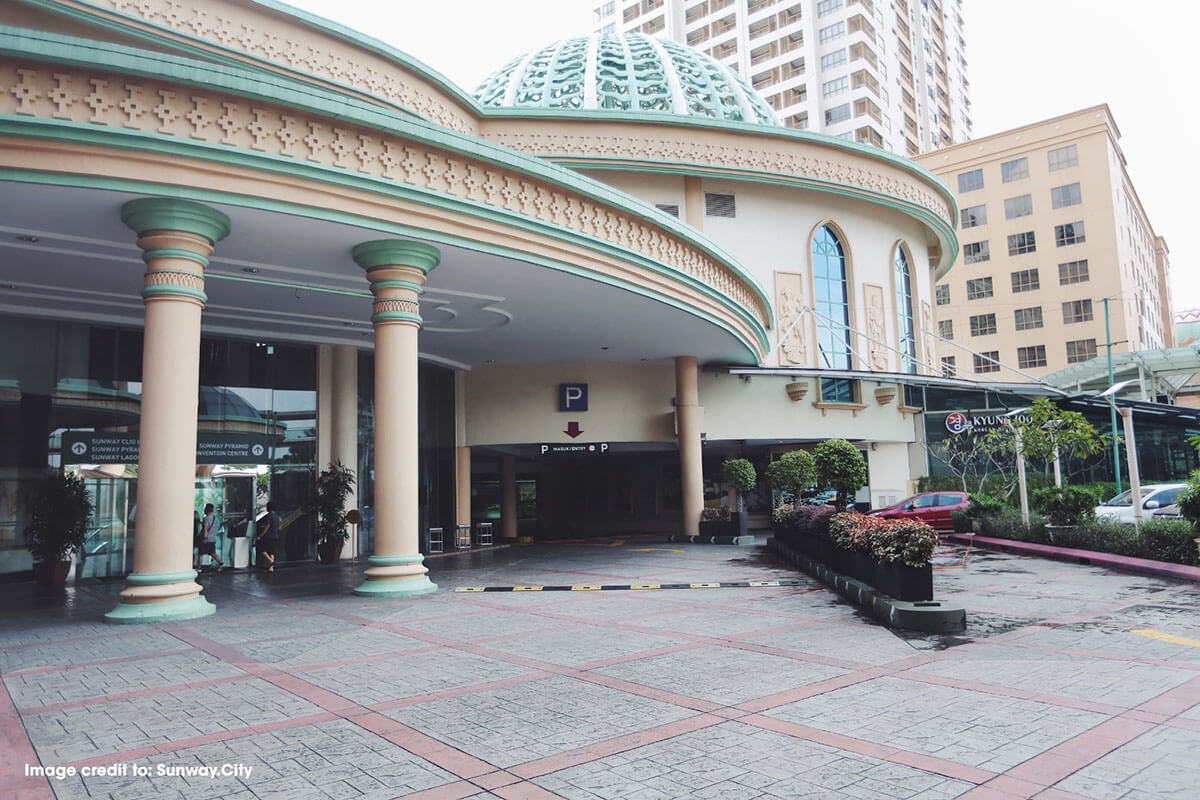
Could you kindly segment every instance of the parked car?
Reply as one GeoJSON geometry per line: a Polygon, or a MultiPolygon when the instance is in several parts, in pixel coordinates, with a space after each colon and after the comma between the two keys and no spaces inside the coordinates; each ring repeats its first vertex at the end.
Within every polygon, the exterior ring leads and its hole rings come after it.
{"type": "Polygon", "coordinates": [[[939,531],[953,531],[953,524],[950,516],[952,512],[966,509],[970,500],[966,492],[922,492],[892,506],[874,510],[868,513],[885,518],[919,519],[939,531]]]}
{"type": "MultiPolygon", "coordinates": [[[[1172,505],[1178,511],[1178,496],[1186,487],[1185,483],[1143,485],[1140,488],[1143,513],[1143,519],[1149,519],[1161,510],[1166,517],[1172,505]]],[[[1134,522],[1134,509],[1132,503],[1132,490],[1127,490],[1098,506],[1095,511],[1097,517],[1130,523],[1134,522]]]]}

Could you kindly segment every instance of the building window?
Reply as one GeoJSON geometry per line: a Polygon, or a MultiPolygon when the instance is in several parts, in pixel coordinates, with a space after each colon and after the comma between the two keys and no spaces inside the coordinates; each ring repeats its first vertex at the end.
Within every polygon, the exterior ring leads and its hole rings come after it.
{"type": "Polygon", "coordinates": [[[1036,252],[1035,233],[1032,231],[1015,234],[1007,236],[1008,255],[1012,256],[1036,252]]]}
{"type": "Polygon", "coordinates": [[[977,263],[990,260],[990,248],[988,240],[983,242],[968,243],[963,245],[963,255],[964,263],[968,264],[977,263]]]}
{"type": "Polygon", "coordinates": [[[845,22],[838,22],[831,25],[820,29],[818,33],[819,42],[823,44],[841,37],[845,34],[845,22]]]}
{"type": "Polygon", "coordinates": [[[1026,194],[1021,196],[1004,199],[1005,219],[1011,219],[1031,215],[1033,211],[1031,194],[1026,194]]]}
{"type": "Polygon", "coordinates": [[[1052,188],[1051,192],[1052,208],[1055,209],[1076,205],[1081,203],[1081,192],[1079,183],[1071,184],[1052,188]]]}
{"type": "Polygon", "coordinates": [[[820,65],[822,70],[829,70],[847,62],[847,52],[844,47],[834,52],[821,57],[820,65]]]}
{"type": "MultiPolygon", "coordinates": [[[[830,369],[852,369],[849,298],[844,249],[837,235],[827,226],[821,226],[814,236],[811,253],[818,341],[819,366],[830,369]]],[[[822,380],[822,400],[829,402],[853,402],[844,398],[846,391],[839,381],[822,380]]]]}
{"type": "Polygon", "coordinates": [[[1087,361],[1096,357],[1097,353],[1096,339],[1085,339],[1066,342],[1067,363],[1075,363],[1087,361]]]}
{"type": "Polygon", "coordinates": [[[1047,366],[1045,345],[1035,345],[1026,347],[1018,347],[1018,368],[1025,369],[1047,366]]]}
{"type": "Polygon", "coordinates": [[[1039,270],[1036,268],[1011,272],[1012,293],[1018,293],[1036,290],[1040,288],[1039,270]]]}
{"type": "Polygon", "coordinates": [[[851,115],[850,106],[848,102],[825,111],[825,121],[826,125],[832,125],[849,119],[851,115]]]}
{"type": "Polygon", "coordinates": [[[961,193],[982,189],[984,185],[983,173],[982,168],[959,174],[957,175],[958,185],[958,191],[961,193]]]}
{"type": "Polygon", "coordinates": [[[1001,168],[1002,182],[1007,183],[1022,179],[1028,178],[1029,174],[1028,160],[1025,156],[1014,160],[1002,163],[1001,168]]]}
{"type": "Polygon", "coordinates": [[[986,351],[981,353],[973,355],[973,364],[974,372],[978,374],[998,372],[1000,368],[998,361],[999,351],[986,351]]]}
{"type": "Polygon", "coordinates": [[[830,97],[848,90],[849,86],[849,76],[844,76],[824,83],[822,89],[824,97],[830,97]]]}
{"type": "Polygon", "coordinates": [[[705,193],[706,211],[706,215],[713,217],[727,217],[731,218],[736,217],[736,213],[735,196],[730,194],[723,194],[705,193]]]}
{"type": "Polygon", "coordinates": [[[974,337],[979,336],[995,334],[997,330],[996,325],[996,315],[993,313],[974,315],[970,317],[970,335],[974,337]]]}
{"type": "Polygon", "coordinates": [[[655,206],[657,209],[674,217],[679,218],[680,214],[680,209],[678,205],[670,204],[656,204],[655,206]]]}
{"type": "Polygon", "coordinates": [[[1089,271],[1088,262],[1087,259],[1076,261],[1058,264],[1060,285],[1065,285],[1089,281],[1089,271]]]}
{"type": "Polygon", "coordinates": [[[1016,330],[1018,331],[1043,328],[1043,318],[1041,305],[1022,309],[1016,309],[1014,312],[1016,330]]]}
{"type": "Polygon", "coordinates": [[[968,301],[992,297],[993,295],[993,280],[991,276],[983,278],[971,279],[967,280],[967,297],[968,301]]]}
{"type": "Polygon", "coordinates": [[[917,358],[912,296],[912,275],[903,247],[897,247],[894,259],[894,275],[899,326],[899,348],[901,355],[901,371],[915,375],[917,369],[917,358]]]}
{"type": "Polygon", "coordinates": [[[950,294],[950,288],[948,284],[943,284],[935,286],[935,301],[937,306],[947,305],[951,303],[950,294]]]}
{"type": "Polygon", "coordinates": [[[942,375],[945,377],[956,377],[956,356],[943,356],[941,359],[941,363],[942,375]]]}
{"type": "Polygon", "coordinates": [[[969,228],[987,224],[986,206],[981,205],[960,209],[960,218],[961,228],[969,228]]]}
{"type": "Polygon", "coordinates": [[[953,320],[940,320],[938,323],[938,333],[941,338],[949,340],[953,340],[953,320]]]}
{"type": "Polygon", "coordinates": [[[1078,221],[1055,226],[1055,232],[1056,246],[1060,247],[1085,242],[1085,230],[1083,221],[1078,221]]]}
{"type": "Polygon", "coordinates": [[[1093,318],[1092,299],[1086,299],[1082,300],[1069,301],[1062,303],[1063,317],[1064,324],[1072,324],[1082,322],[1091,321],[1093,318]]]}
{"type": "Polygon", "coordinates": [[[818,17],[823,17],[844,6],[844,0],[821,0],[817,5],[817,11],[818,17]]]}
{"type": "Polygon", "coordinates": [[[1048,151],[1048,164],[1050,172],[1078,165],[1077,148],[1074,144],[1048,151]]]}

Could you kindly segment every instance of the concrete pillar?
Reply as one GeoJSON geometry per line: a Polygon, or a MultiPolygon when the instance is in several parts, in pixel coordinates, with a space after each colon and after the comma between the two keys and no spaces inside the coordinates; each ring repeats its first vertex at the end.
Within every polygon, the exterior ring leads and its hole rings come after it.
{"type": "Polygon", "coordinates": [[[517,512],[516,465],[515,456],[507,455],[502,457],[501,474],[501,520],[502,538],[507,541],[515,541],[518,536],[517,512]]]}
{"type": "Polygon", "coordinates": [[[698,535],[700,518],[703,505],[703,474],[701,441],[702,409],[699,405],[698,388],[698,372],[696,358],[692,356],[680,356],[675,359],[676,385],[676,409],[681,470],[682,517],[682,535],[698,535]]]}
{"type": "Polygon", "coordinates": [[[456,525],[471,525],[471,451],[469,447],[456,447],[456,525]]]}
{"type": "MultiPolygon", "coordinates": [[[[331,370],[331,428],[330,461],[339,462],[355,474],[356,481],[355,488],[346,500],[346,510],[357,508],[358,488],[357,484],[358,450],[358,350],[352,346],[339,345],[333,348],[331,370]]],[[[352,536],[343,550],[343,557],[356,558],[358,545],[356,538],[352,536]]],[[[319,467],[323,469],[329,466],[327,462],[319,467]]]]}
{"type": "Polygon", "coordinates": [[[353,250],[354,261],[366,270],[374,298],[372,319],[375,335],[375,546],[357,593],[376,596],[414,596],[435,591],[437,586],[430,581],[419,550],[418,425],[418,369],[417,342],[420,325],[419,300],[428,273],[437,266],[440,256],[436,249],[423,243],[397,240],[379,240],[358,244],[353,250]]]}
{"type": "Polygon", "coordinates": [[[699,177],[689,176],[684,178],[684,221],[699,231],[703,231],[705,214],[706,210],[702,181],[699,177]]]}
{"type": "Polygon", "coordinates": [[[329,345],[319,345],[317,349],[317,428],[316,465],[319,471],[332,460],[332,365],[333,348],[329,345]]]}
{"type": "Polygon", "coordinates": [[[188,619],[212,614],[216,608],[203,597],[192,566],[192,544],[201,315],[205,303],[204,272],[215,244],[229,234],[230,221],[223,213],[194,202],[163,198],[145,198],[127,202],[121,209],[121,220],[136,232],[146,267],[142,292],[145,312],[140,435],[137,538],[132,571],[119,603],[104,619],[114,623],[155,622],[188,619]]]}

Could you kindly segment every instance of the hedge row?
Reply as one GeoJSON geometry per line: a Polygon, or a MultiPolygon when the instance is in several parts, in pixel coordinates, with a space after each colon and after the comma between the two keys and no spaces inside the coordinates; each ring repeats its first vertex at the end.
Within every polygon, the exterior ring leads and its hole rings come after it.
{"type": "Polygon", "coordinates": [[[831,508],[806,506],[793,507],[782,506],[774,511],[773,521],[777,527],[803,536],[828,537],[838,548],[869,555],[880,563],[903,563],[909,566],[920,567],[927,565],[932,559],[938,540],[937,532],[926,524],[917,520],[899,519],[894,520],[853,512],[835,513],[831,508]]]}

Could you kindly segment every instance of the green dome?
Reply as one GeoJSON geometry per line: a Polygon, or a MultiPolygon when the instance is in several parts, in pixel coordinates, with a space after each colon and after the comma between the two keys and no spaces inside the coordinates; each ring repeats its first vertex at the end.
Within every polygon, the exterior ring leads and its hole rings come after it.
{"type": "Polygon", "coordinates": [[[619,34],[607,33],[564,40],[516,57],[485,79],[474,94],[481,104],[492,107],[579,110],[672,114],[775,126],[780,125],[769,105],[734,71],[702,53],[670,40],[651,38],[637,33],[619,34]]]}

